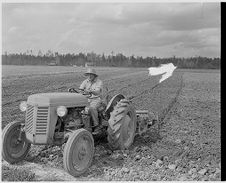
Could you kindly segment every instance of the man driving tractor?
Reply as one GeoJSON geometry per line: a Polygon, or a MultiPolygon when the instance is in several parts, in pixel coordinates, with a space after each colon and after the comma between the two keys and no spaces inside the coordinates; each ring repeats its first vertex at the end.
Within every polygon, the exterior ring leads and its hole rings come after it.
{"type": "Polygon", "coordinates": [[[136,110],[132,103],[122,94],[117,94],[112,97],[110,101],[106,103],[102,101],[103,84],[96,73],[95,69],[88,69],[85,75],[87,79],[83,81],[79,89],[71,88],[66,92],[36,93],[29,96],[26,101],[21,101],[19,108],[24,113],[25,117],[23,120],[17,120],[10,123],[3,129],[2,146],[2,155],[3,159],[12,164],[16,163],[24,159],[28,154],[32,144],[37,145],[64,145],[63,159],[64,169],[73,176],[79,176],[85,172],[91,165],[94,155],[95,150],[94,143],[94,135],[101,134],[107,137],[109,147],[113,150],[124,150],[129,148],[133,143],[135,135],[144,133],[153,125],[154,115],[147,110],[136,110]]]}
{"type": "Polygon", "coordinates": [[[89,113],[91,116],[93,120],[93,124],[96,132],[100,130],[101,129],[101,125],[99,125],[98,113],[97,109],[101,106],[102,101],[103,83],[99,78],[98,80],[98,75],[97,75],[95,70],[91,68],[88,68],[87,72],[84,74],[87,78],[82,83],[79,88],[79,90],[81,90],[86,93],[90,93],[91,95],[88,100],[90,104],[89,109],[89,113]]]}

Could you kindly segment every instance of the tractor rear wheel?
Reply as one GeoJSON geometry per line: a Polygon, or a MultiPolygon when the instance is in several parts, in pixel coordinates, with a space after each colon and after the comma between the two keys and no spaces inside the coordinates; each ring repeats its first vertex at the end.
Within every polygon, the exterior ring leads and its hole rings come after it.
{"type": "Polygon", "coordinates": [[[84,129],[78,129],[71,134],[65,146],[64,151],[63,160],[64,168],[67,172],[73,176],[79,176],[85,172],[89,167],[91,165],[94,154],[94,140],[92,134],[88,131],[84,129]]]}
{"type": "Polygon", "coordinates": [[[21,132],[21,125],[22,123],[18,121],[14,121],[14,122],[8,124],[4,129],[2,135],[2,155],[3,159],[12,164],[23,160],[26,156],[27,155],[31,145],[26,139],[25,132],[21,132]],[[19,139],[19,134],[22,133],[21,135],[21,139],[19,139]]]}
{"type": "Polygon", "coordinates": [[[137,122],[135,109],[129,101],[125,99],[121,99],[115,107],[111,114],[110,118],[108,122],[109,123],[108,128],[108,141],[110,146],[113,150],[120,149],[120,150],[127,149],[130,147],[133,142],[136,130],[136,125],[137,122]]]}

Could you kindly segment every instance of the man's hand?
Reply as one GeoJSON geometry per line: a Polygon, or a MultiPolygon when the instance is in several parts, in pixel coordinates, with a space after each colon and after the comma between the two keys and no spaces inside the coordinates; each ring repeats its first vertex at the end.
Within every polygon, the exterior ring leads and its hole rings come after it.
{"type": "Polygon", "coordinates": [[[89,90],[83,90],[83,92],[82,90],[83,94],[87,95],[91,95],[93,93],[89,90]]]}
{"type": "Polygon", "coordinates": [[[80,89],[79,87],[78,91],[81,93],[85,90],[84,89],[80,89]]]}
{"type": "Polygon", "coordinates": [[[100,90],[94,90],[89,92],[92,93],[92,94],[97,96],[100,95],[100,90]]]}

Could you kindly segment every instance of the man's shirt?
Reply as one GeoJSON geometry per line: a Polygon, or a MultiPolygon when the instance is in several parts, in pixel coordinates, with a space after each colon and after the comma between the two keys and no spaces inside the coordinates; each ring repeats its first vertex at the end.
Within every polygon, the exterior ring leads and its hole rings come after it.
{"type": "Polygon", "coordinates": [[[79,89],[94,91],[98,93],[97,95],[92,94],[91,98],[102,98],[103,87],[103,83],[100,79],[96,78],[95,80],[91,82],[89,79],[84,80],[80,86],[79,89]]]}

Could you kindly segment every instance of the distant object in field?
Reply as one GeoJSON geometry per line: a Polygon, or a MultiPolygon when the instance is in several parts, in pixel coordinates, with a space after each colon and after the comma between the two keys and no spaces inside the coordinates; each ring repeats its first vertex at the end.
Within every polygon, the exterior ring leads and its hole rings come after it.
{"type": "Polygon", "coordinates": [[[50,66],[57,66],[57,63],[55,62],[51,62],[47,65],[50,66]]]}
{"type": "Polygon", "coordinates": [[[94,66],[94,63],[92,62],[86,62],[85,65],[85,67],[90,67],[94,66]]]}
{"type": "Polygon", "coordinates": [[[165,80],[171,76],[172,76],[173,72],[177,67],[178,66],[174,66],[173,63],[170,63],[166,64],[162,64],[158,67],[152,67],[148,68],[149,72],[149,75],[152,76],[162,75],[162,76],[159,82],[160,83],[165,80]]]}

